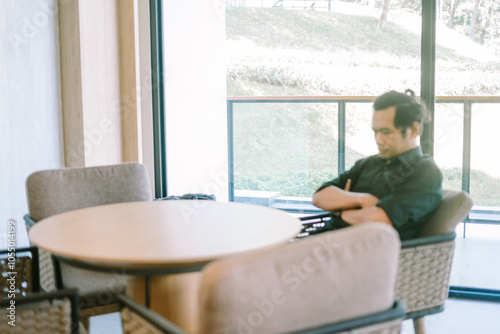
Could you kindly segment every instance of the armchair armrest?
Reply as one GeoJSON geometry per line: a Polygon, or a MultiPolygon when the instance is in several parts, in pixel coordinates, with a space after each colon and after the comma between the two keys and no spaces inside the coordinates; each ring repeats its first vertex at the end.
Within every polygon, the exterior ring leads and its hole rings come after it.
{"type": "Polygon", "coordinates": [[[396,332],[400,327],[401,320],[405,318],[405,314],[406,310],[405,305],[401,302],[396,300],[393,306],[388,310],[358,318],[341,322],[336,324],[324,326],[304,331],[296,332],[293,334],[317,334],[340,333],[355,332],[372,333],[382,331],[390,333],[396,332]],[[371,331],[370,326],[376,326],[377,331],[371,331]]]}
{"type": "Polygon", "coordinates": [[[456,236],[456,232],[453,232],[449,233],[438,235],[413,239],[402,241],[401,245],[402,249],[406,248],[419,246],[436,243],[450,241],[454,240],[456,236]]]}

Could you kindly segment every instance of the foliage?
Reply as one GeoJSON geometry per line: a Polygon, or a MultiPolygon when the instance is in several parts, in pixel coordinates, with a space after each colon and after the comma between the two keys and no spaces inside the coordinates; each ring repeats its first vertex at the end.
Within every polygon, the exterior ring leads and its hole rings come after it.
{"type": "MultiPolygon", "coordinates": [[[[299,11],[284,10],[279,8],[246,8],[230,7],[226,18],[229,60],[227,69],[228,95],[269,95],[264,86],[268,87],[275,95],[376,95],[390,89],[410,87],[417,91],[420,84],[420,36],[389,22],[383,31],[377,30],[377,20],[373,18],[329,12],[299,11]]],[[[500,91],[500,77],[493,75],[500,70],[500,62],[482,62],[463,56],[455,50],[438,45],[437,50],[437,60],[436,95],[497,95],[500,91]]]]}

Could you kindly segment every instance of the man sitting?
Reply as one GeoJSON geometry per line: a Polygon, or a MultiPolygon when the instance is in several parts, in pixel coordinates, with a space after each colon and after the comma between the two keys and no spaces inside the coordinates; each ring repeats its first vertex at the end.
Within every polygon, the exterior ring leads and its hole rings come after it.
{"type": "Polygon", "coordinates": [[[351,169],[332,181],[324,183],[314,195],[312,203],[323,210],[337,212],[331,228],[335,229],[367,222],[384,222],[394,227],[400,235],[401,241],[417,237],[420,230],[433,213],[441,201],[442,174],[432,158],[423,154],[417,140],[428,117],[426,108],[416,101],[414,92],[408,89],[403,93],[391,91],[378,97],[374,103],[372,125],[379,154],[359,160],[351,169]]]}

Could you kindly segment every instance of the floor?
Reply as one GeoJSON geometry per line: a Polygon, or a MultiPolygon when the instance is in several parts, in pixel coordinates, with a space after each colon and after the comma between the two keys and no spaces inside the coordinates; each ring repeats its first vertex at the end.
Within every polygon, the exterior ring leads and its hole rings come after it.
{"type": "MultiPolygon", "coordinates": [[[[500,333],[500,303],[469,301],[454,299],[448,299],[445,304],[445,309],[443,312],[425,317],[426,331],[427,334],[496,334],[500,333]]],[[[412,320],[404,320],[403,325],[402,334],[413,334],[414,332],[412,320]]]]}
{"type": "Polygon", "coordinates": [[[456,245],[450,282],[451,285],[473,287],[477,287],[500,290],[500,224],[466,224],[466,237],[463,239],[463,224],[459,224],[456,231],[457,235],[456,241],[456,245]]]}
{"type": "MultiPolygon", "coordinates": [[[[500,290],[500,225],[480,224],[466,224],[466,237],[462,238],[464,227],[461,223],[456,230],[457,235],[455,253],[450,281],[451,285],[484,288],[500,290]]],[[[455,299],[447,299],[444,312],[425,317],[427,334],[500,334],[500,303],[474,301],[455,299]]],[[[412,320],[405,320],[403,324],[402,334],[414,334],[412,320]]]]}

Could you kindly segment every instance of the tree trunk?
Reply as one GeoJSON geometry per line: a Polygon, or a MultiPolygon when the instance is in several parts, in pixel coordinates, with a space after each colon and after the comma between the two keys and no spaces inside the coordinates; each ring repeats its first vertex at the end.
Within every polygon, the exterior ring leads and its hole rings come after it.
{"type": "Polygon", "coordinates": [[[447,23],[447,27],[452,28],[454,25],[454,17],[456,9],[460,0],[455,0],[451,5],[450,12],[450,16],[447,23]]]}
{"type": "Polygon", "coordinates": [[[494,3],[495,5],[495,0],[492,0],[488,11],[488,15],[486,19],[485,20],[484,29],[481,34],[480,40],[481,44],[484,44],[485,40],[485,37],[486,33],[490,27],[491,17],[493,11],[494,3]]]}
{"type": "Polygon", "coordinates": [[[474,9],[471,22],[469,35],[472,40],[475,40],[475,30],[477,17],[480,0],[476,0],[474,9]]]}
{"type": "Polygon", "coordinates": [[[379,22],[378,28],[382,30],[387,20],[387,18],[389,10],[390,0],[384,0],[383,8],[381,16],[379,22]]]}

